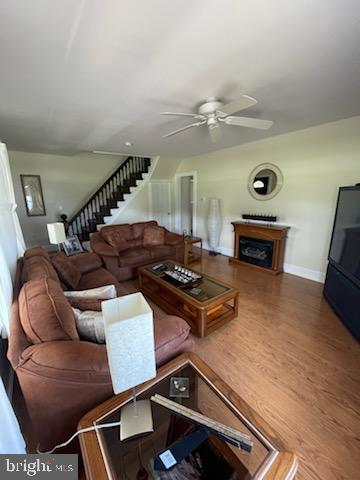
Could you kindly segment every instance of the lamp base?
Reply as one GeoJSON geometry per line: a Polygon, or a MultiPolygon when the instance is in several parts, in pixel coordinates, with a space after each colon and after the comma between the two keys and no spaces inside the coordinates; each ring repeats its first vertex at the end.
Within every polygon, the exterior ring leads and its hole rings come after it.
{"type": "Polygon", "coordinates": [[[140,400],[128,404],[121,408],[120,440],[122,441],[130,437],[144,433],[154,431],[152,417],[151,404],[149,400],[140,400]]]}

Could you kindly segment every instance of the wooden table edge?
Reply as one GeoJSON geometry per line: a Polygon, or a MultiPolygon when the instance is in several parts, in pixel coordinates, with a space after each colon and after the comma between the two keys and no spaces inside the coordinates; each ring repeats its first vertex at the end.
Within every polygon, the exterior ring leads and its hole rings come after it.
{"type": "MultiPolygon", "coordinates": [[[[261,437],[265,438],[277,454],[275,460],[261,477],[264,480],[290,480],[294,478],[298,465],[298,460],[295,454],[288,451],[284,443],[265,420],[218,376],[202,359],[192,352],[186,352],[176,357],[158,369],[156,378],[136,387],[136,395],[144,392],[176,370],[189,363],[196,369],[199,374],[219,395],[227,406],[229,408],[248,421],[261,437]]],[[[104,460],[95,430],[79,434],[82,454],[84,458],[84,462],[87,479],[95,480],[110,479],[104,460]]],[[[92,409],[81,418],[78,424],[78,430],[94,426],[96,421],[118,409],[120,405],[131,399],[132,391],[130,390],[114,396],[92,409]]],[[[256,474],[254,478],[259,478],[256,474]]]]}

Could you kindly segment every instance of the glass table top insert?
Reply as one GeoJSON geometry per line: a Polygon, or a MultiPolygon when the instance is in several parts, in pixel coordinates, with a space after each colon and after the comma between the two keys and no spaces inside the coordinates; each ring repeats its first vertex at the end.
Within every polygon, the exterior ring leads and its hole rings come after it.
{"type": "MultiPolygon", "coordinates": [[[[193,454],[180,464],[181,468],[164,472],[154,471],[153,464],[154,457],[178,439],[182,438],[194,429],[194,423],[151,401],[154,426],[154,432],[124,441],[119,441],[119,427],[100,429],[97,433],[105,463],[111,478],[129,480],[137,479],[141,468],[146,470],[149,479],[192,479],[211,478],[235,480],[249,480],[271,452],[264,439],[251,429],[251,424],[221,398],[213,387],[190,363],[179,368],[137,397],[137,399],[148,399],[156,393],[184,405],[205,415],[212,419],[250,435],[253,445],[251,453],[246,452],[211,434],[200,448],[200,452],[193,454]],[[189,379],[189,398],[175,398],[170,396],[170,385],[171,377],[184,377],[189,379]],[[216,471],[216,476],[211,476],[216,471]]],[[[120,421],[120,406],[94,423],[99,424],[120,421]]]]}
{"type": "MultiPolygon", "coordinates": [[[[183,293],[191,297],[197,301],[201,303],[205,302],[222,294],[230,291],[230,287],[227,286],[218,281],[212,279],[204,275],[202,278],[188,286],[177,286],[183,293]]],[[[163,272],[155,272],[151,267],[147,267],[146,270],[166,281],[167,280],[163,272]]],[[[166,262],[166,264],[171,266],[176,264],[172,262],[166,262]]]]}

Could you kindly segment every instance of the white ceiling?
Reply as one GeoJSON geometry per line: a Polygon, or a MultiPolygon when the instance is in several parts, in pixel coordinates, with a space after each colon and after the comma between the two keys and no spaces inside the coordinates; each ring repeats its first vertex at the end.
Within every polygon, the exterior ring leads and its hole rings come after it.
{"type": "Polygon", "coordinates": [[[86,150],[100,150],[181,156],[201,153],[360,114],[360,0],[50,0],[0,0],[0,137],[9,147],[28,151],[70,153],[86,150]],[[188,123],[186,119],[163,117],[158,114],[163,110],[194,111],[201,99],[216,95],[229,102],[242,94],[252,95],[259,101],[257,107],[241,112],[245,115],[274,120],[274,127],[266,132],[231,126],[223,127],[223,140],[214,146],[209,140],[206,128],[197,128],[163,140],[161,135],[188,123]],[[128,150],[123,143],[128,140],[135,143],[128,150]]]}

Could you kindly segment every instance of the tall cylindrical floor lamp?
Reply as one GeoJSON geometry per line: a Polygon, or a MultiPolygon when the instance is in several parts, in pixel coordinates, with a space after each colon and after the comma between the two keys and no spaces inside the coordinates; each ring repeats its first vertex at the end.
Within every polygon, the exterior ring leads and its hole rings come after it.
{"type": "Polygon", "coordinates": [[[219,245],[221,231],[222,229],[222,219],[220,205],[220,199],[216,198],[209,198],[209,208],[207,221],[208,231],[208,241],[210,249],[210,255],[217,255],[218,253],[216,250],[219,245]]]}

